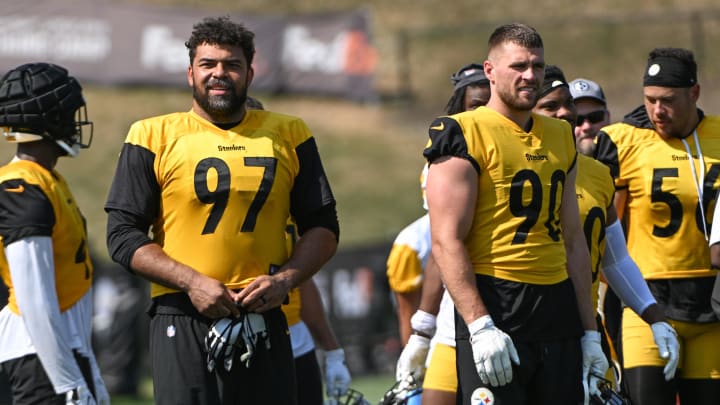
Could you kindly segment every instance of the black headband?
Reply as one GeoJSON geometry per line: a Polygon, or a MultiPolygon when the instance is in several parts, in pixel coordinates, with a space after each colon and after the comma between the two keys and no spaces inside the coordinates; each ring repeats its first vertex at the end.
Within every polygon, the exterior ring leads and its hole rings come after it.
{"type": "Polygon", "coordinates": [[[664,56],[659,56],[648,60],[643,79],[643,86],[653,86],[677,88],[684,88],[691,87],[697,83],[696,69],[680,60],[676,58],[664,56]]]}
{"type": "Polygon", "coordinates": [[[552,91],[559,87],[563,87],[570,88],[564,77],[556,76],[546,77],[540,89],[540,92],[538,98],[539,99],[544,97],[552,91]]]}
{"type": "Polygon", "coordinates": [[[459,89],[474,83],[482,85],[483,84],[489,84],[489,81],[485,75],[483,66],[479,64],[469,64],[460,69],[460,70],[451,76],[451,81],[455,90],[459,89]]]}

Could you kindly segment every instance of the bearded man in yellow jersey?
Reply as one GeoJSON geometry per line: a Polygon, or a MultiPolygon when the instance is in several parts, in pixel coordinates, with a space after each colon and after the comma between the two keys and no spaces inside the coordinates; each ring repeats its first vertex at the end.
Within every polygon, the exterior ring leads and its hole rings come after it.
{"type": "Polygon", "coordinates": [[[720,118],[707,116],[696,105],[700,92],[697,76],[697,66],[691,51],[677,48],[656,48],[650,52],[643,80],[644,103],[624,117],[622,122],[605,127],[598,135],[596,157],[608,166],[615,179],[616,190],[614,204],[618,217],[626,222],[627,250],[638,266],[655,298],[679,336],[681,356],[676,377],[667,381],[663,370],[665,362],[654,343],[651,328],[630,310],[624,309],[622,324],[622,352],[625,388],[634,404],[674,405],[677,395],[683,404],[716,404],[720,395],[720,351],[716,348],[720,337],[720,324],[711,307],[710,298],[716,271],[712,269],[708,241],[711,226],[708,222],[720,182],[720,118]]]}
{"type": "Polygon", "coordinates": [[[267,111],[245,109],[245,98],[253,77],[254,33],[227,18],[207,18],[195,25],[187,44],[190,60],[187,77],[193,92],[192,110],[142,120],[133,124],[125,141],[105,208],[108,213],[108,248],[113,259],[152,282],[150,343],[156,404],[297,404],[293,360],[286,319],[280,308],[290,290],[309,278],[335,253],[339,232],[335,202],[312,134],[301,119],[267,111]],[[289,258],[284,231],[289,217],[297,224],[299,239],[289,258]]]}
{"type": "Polygon", "coordinates": [[[93,123],[87,120],[86,105],[80,84],[63,67],[48,63],[29,63],[10,70],[0,79],[0,123],[5,139],[17,144],[17,151],[11,162],[0,168],[0,236],[3,248],[0,252],[0,276],[9,289],[8,303],[0,312],[0,371],[8,375],[14,404],[59,404],[108,405],[110,400],[91,347],[93,267],[88,252],[88,238],[84,218],[65,179],[55,168],[61,156],[75,157],[91,144],[93,123]]]}
{"type": "Polygon", "coordinates": [[[458,382],[458,400],[468,404],[494,400],[494,404],[578,403],[583,400],[583,375],[604,374],[608,365],[602,350],[590,296],[591,278],[589,252],[582,236],[575,192],[576,154],[570,124],[531,113],[543,80],[545,63],[542,38],[531,26],[514,23],[497,27],[488,40],[488,58],[484,63],[485,74],[490,81],[491,95],[487,106],[449,117],[436,118],[429,129],[430,141],[423,154],[430,163],[427,191],[431,228],[432,251],[447,289],[455,303],[458,382]]]}

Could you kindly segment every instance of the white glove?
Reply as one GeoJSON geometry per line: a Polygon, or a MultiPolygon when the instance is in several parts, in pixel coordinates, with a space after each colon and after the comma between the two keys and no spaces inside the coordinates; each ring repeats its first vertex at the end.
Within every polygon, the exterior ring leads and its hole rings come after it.
{"type": "Polygon", "coordinates": [[[587,381],[587,388],[586,397],[594,395],[600,395],[598,384],[605,375],[609,367],[607,359],[601,347],[601,337],[600,332],[591,330],[586,330],[584,335],[581,339],[582,352],[583,358],[583,387],[587,381]]]}
{"type": "Polygon", "coordinates": [[[207,371],[213,372],[218,362],[222,364],[227,371],[231,371],[233,360],[233,356],[238,339],[240,336],[243,325],[242,318],[220,318],[213,322],[205,339],[205,346],[208,353],[207,358],[207,371]]]}
{"type": "Polygon", "coordinates": [[[517,365],[520,363],[518,354],[510,337],[503,331],[495,327],[490,315],[485,315],[470,323],[468,327],[470,334],[470,342],[472,349],[476,369],[483,383],[493,386],[502,386],[508,384],[512,379],[512,366],[511,361],[517,365]]]}
{"type": "Polygon", "coordinates": [[[667,360],[666,366],[665,366],[663,371],[666,381],[670,381],[674,377],[679,361],[679,344],[676,332],[667,322],[657,322],[650,325],[652,330],[654,340],[659,350],[660,357],[667,360]]]}
{"type": "Polygon", "coordinates": [[[271,346],[266,324],[264,318],[261,314],[253,313],[248,313],[244,318],[241,332],[245,346],[246,351],[240,356],[240,360],[244,362],[246,367],[250,368],[250,363],[255,353],[257,345],[264,340],[267,350],[270,350],[271,346]]]}
{"type": "Polygon", "coordinates": [[[97,405],[96,401],[87,387],[83,385],[76,388],[70,391],[66,392],[66,405],[97,405]]]}
{"type": "Polygon", "coordinates": [[[327,351],[325,354],[325,372],[326,392],[329,397],[339,397],[346,394],[351,382],[351,377],[348,369],[345,363],[345,357],[343,348],[327,351]]]}
{"type": "Polygon", "coordinates": [[[396,381],[402,381],[409,375],[413,375],[417,381],[422,381],[425,371],[425,364],[430,345],[430,339],[416,334],[411,334],[406,345],[402,351],[396,366],[396,381]]]}

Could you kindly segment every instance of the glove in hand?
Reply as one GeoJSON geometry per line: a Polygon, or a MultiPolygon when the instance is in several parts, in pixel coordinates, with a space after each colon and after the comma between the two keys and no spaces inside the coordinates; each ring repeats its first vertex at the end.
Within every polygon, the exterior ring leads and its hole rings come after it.
{"type": "Polygon", "coordinates": [[[598,386],[609,367],[607,359],[601,347],[601,337],[600,332],[591,330],[586,330],[584,335],[581,339],[582,352],[583,358],[583,387],[587,381],[587,388],[586,397],[596,395],[600,395],[600,390],[598,386]]]}
{"type": "Polygon", "coordinates": [[[666,382],[673,379],[675,375],[679,360],[679,344],[676,332],[672,326],[666,322],[657,322],[650,325],[652,330],[654,340],[659,350],[660,357],[667,360],[666,364],[663,371],[666,382]]]}
{"type": "Polygon", "coordinates": [[[341,348],[325,352],[325,372],[326,392],[329,397],[338,397],[347,394],[351,381],[351,377],[348,369],[345,363],[345,359],[344,350],[341,348]]]}
{"type": "Polygon", "coordinates": [[[402,381],[409,375],[415,376],[415,380],[422,381],[425,371],[425,365],[430,345],[430,339],[419,335],[414,334],[409,337],[408,342],[402,351],[396,366],[396,381],[402,381]]]}
{"type": "Polygon", "coordinates": [[[504,332],[496,327],[488,314],[470,323],[468,327],[471,334],[470,339],[476,369],[483,383],[488,384],[494,387],[506,385],[511,381],[513,376],[512,363],[519,365],[519,357],[511,338],[504,332]]]}

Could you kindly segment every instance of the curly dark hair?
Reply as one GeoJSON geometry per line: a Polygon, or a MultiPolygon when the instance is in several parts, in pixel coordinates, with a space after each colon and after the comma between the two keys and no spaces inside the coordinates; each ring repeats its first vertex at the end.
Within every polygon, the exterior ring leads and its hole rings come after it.
{"type": "Polygon", "coordinates": [[[203,44],[240,46],[243,50],[243,53],[249,66],[252,63],[255,52],[254,39],[255,36],[253,32],[247,29],[241,24],[233,22],[227,15],[223,17],[206,17],[200,22],[194,25],[192,33],[185,45],[189,52],[190,63],[193,63],[197,47],[203,44]]]}

